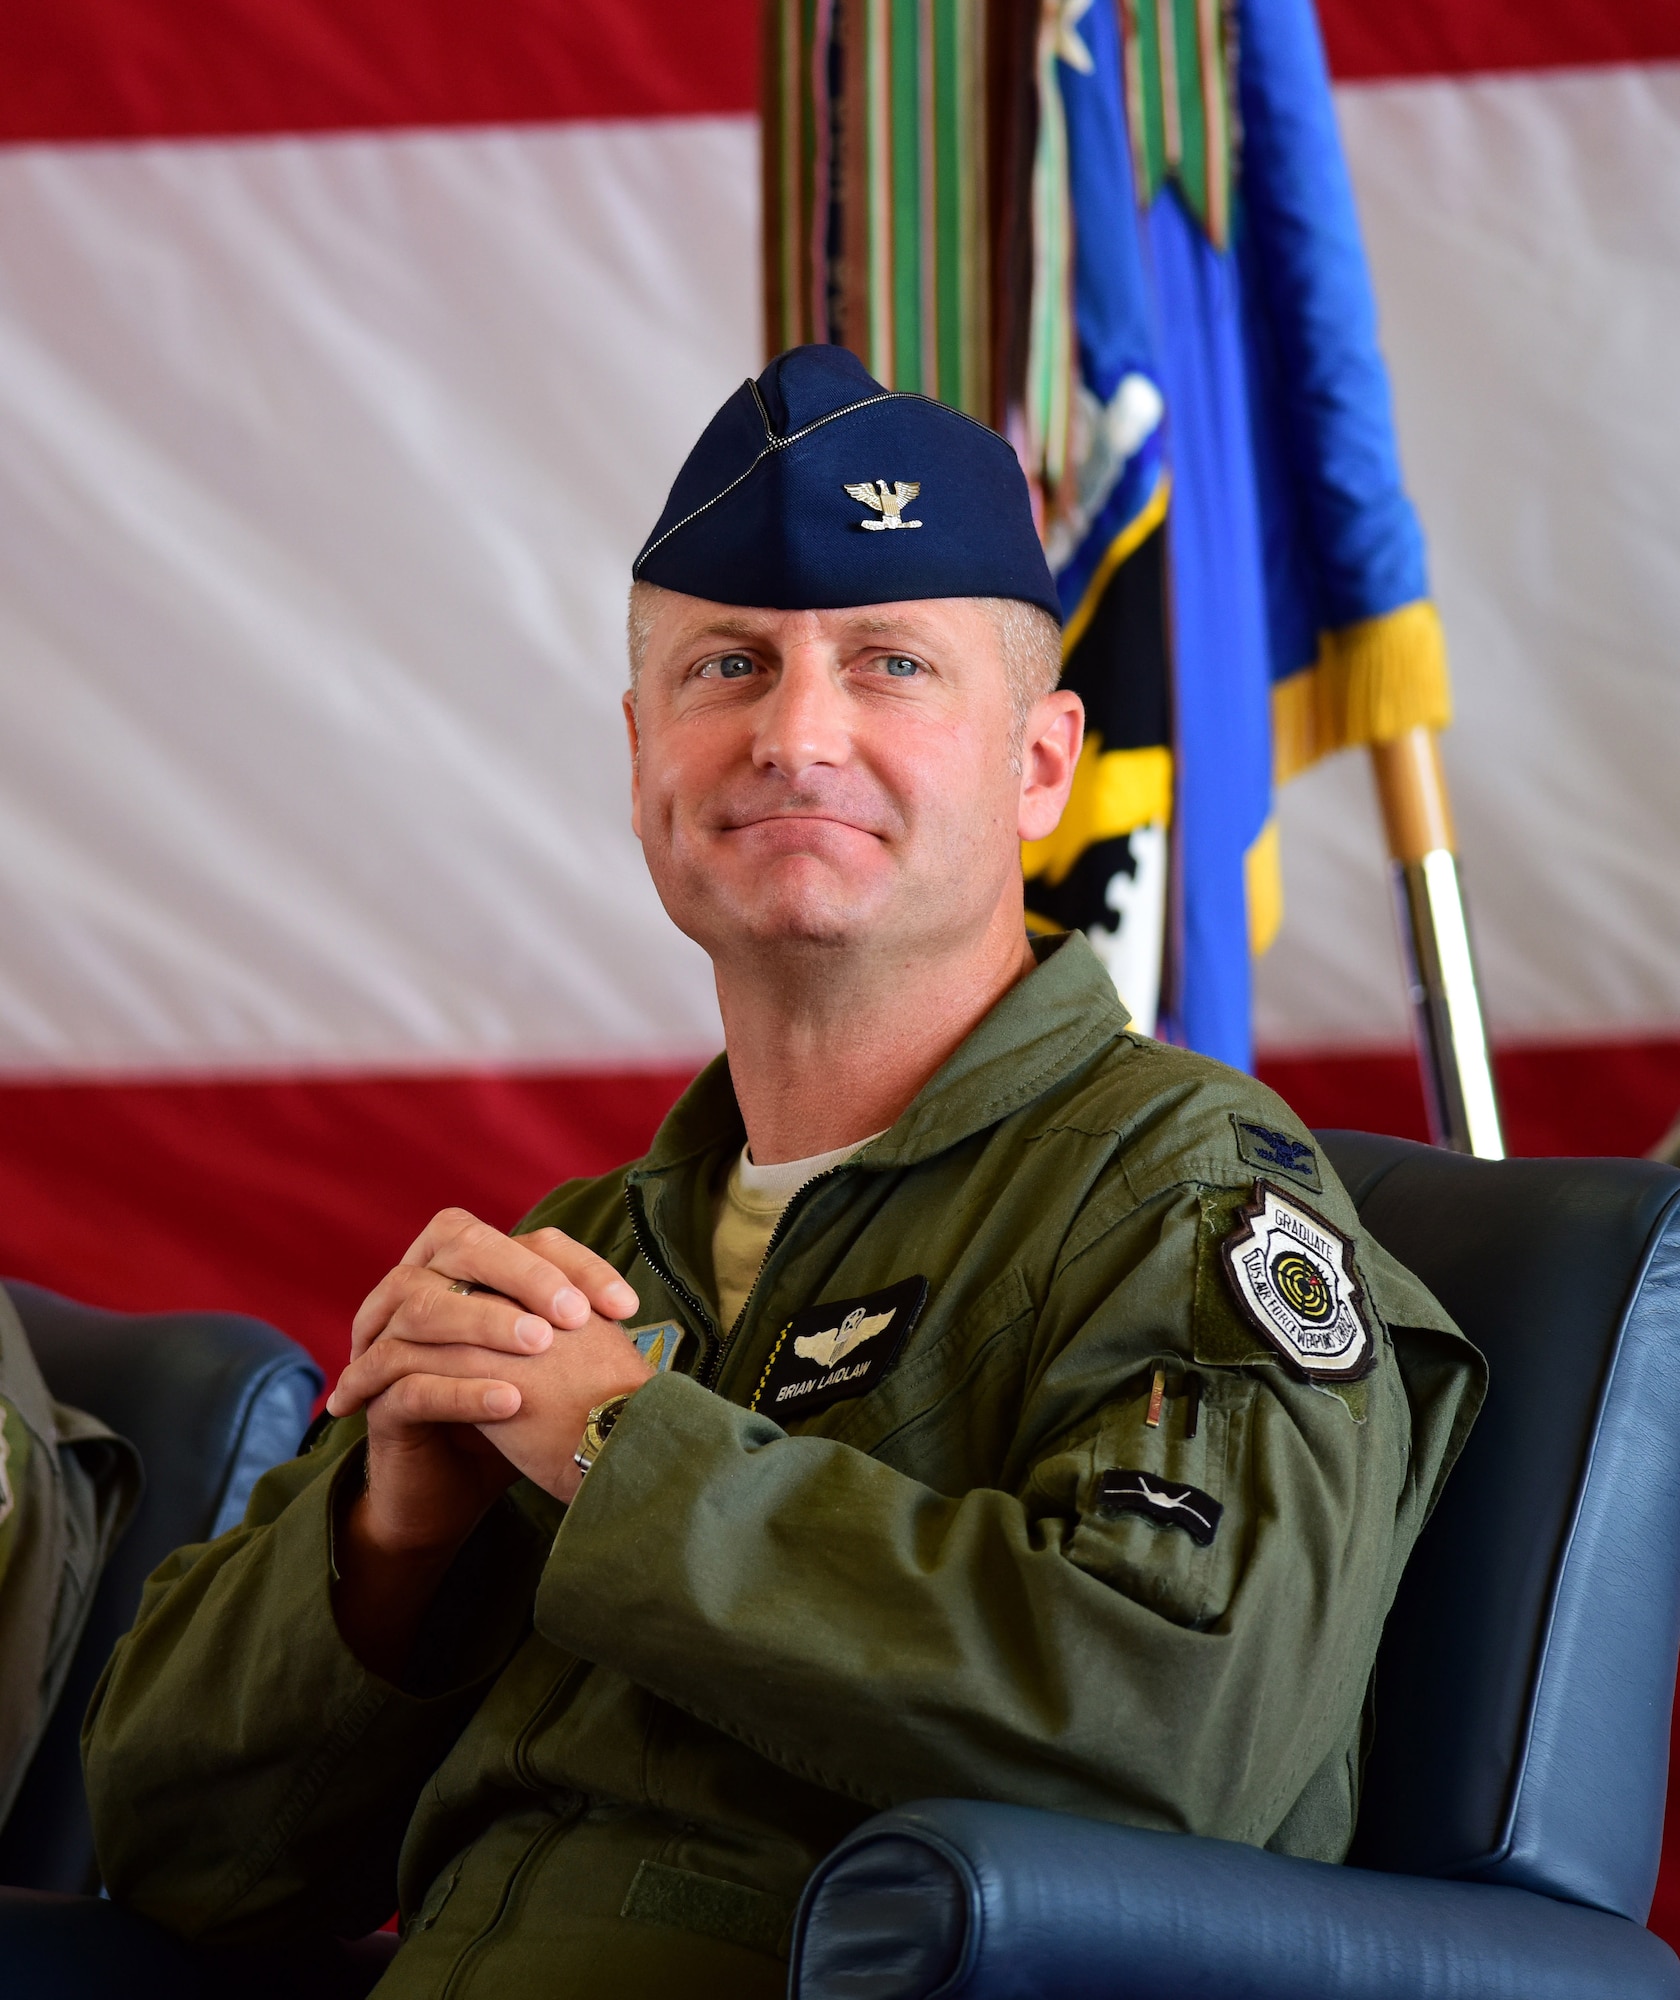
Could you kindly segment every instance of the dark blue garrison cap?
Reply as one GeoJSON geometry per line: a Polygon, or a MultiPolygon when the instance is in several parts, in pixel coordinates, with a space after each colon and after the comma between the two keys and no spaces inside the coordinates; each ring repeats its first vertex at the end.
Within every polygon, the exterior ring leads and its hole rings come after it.
{"type": "Polygon", "coordinates": [[[1060,622],[1060,604],[1037,536],[1024,477],[1012,448],[991,429],[925,396],[887,391],[844,347],[808,344],[785,352],[723,404],[679,472],[662,515],[633,566],[636,578],[715,602],[782,609],[837,608],[904,600],[971,596],[1008,597],[1036,604],[1060,622]]]}

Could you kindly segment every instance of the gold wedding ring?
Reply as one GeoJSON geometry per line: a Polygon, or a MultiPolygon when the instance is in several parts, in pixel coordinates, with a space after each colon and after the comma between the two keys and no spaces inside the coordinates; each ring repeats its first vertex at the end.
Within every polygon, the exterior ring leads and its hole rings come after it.
{"type": "Polygon", "coordinates": [[[458,1278],[450,1283],[447,1289],[453,1293],[464,1295],[472,1295],[489,1289],[476,1281],[458,1278]]]}

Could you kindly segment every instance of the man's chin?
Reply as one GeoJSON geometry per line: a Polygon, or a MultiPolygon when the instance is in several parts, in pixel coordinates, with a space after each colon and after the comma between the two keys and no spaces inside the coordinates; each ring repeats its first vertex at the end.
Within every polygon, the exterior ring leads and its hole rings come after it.
{"type": "Polygon", "coordinates": [[[836,894],[832,885],[783,885],[760,885],[759,892],[738,900],[712,897],[702,923],[689,931],[715,959],[741,952],[835,952],[871,944],[889,920],[881,896],[836,894]]]}
{"type": "Polygon", "coordinates": [[[907,886],[891,859],[874,842],[865,854],[850,853],[839,866],[834,857],[805,853],[768,858],[713,852],[674,869],[655,868],[655,881],[668,913],[682,930],[716,960],[775,952],[829,954],[855,947],[867,950],[903,927],[906,913],[901,907],[907,886]]]}
{"type": "MultiPolygon", "coordinates": [[[[783,904],[740,913],[737,924],[729,927],[736,944],[750,950],[835,952],[870,943],[879,921],[870,921],[873,913],[814,899],[795,904],[783,904]]],[[[727,949],[729,936],[719,941],[727,949]]]]}

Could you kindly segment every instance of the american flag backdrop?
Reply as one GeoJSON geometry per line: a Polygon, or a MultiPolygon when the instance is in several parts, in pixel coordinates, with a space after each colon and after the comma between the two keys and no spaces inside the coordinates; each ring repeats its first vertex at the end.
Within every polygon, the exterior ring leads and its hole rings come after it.
{"type": "MultiPolygon", "coordinates": [[[[0,1264],[113,1304],[241,1303],[336,1356],[350,1306],[433,1205],[460,1198],[505,1221],[544,1186],[632,1151],[719,1033],[706,964],[662,917],[629,832],[619,701],[627,562],[705,415],[760,360],[755,10],[750,0],[430,0],[12,0],[0,40],[0,1264]]],[[[1680,408],[1669,357],[1680,284],[1680,8],[1444,1],[1390,16],[1327,0],[1324,18],[1383,314],[1408,475],[1429,532],[1460,710],[1447,747],[1510,1126],[1518,1150],[1641,1150],[1680,1107],[1680,790],[1672,782],[1680,601],[1680,408]]],[[[1257,979],[1262,1064],[1314,1117],[1417,1130],[1420,1117],[1367,770],[1347,754],[1283,791],[1286,919],[1257,979]]]]}
{"type": "MultiPolygon", "coordinates": [[[[718,401],[761,361],[756,5],[729,0],[12,0],[0,16],[0,1270],[117,1307],[232,1306],[266,1315],[336,1365],[353,1307],[436,1206],[457,1200],[505,1224],[550,1184],[629,1157],[720,1034],[706,965],[658,908],[628,826],[621,623],[629,562],[685,449],[718,401]]],[[[1404,10],[1322,0],[1342,122],[1376,278],[1408,477],[1429,534],[1459,713],[1445,745],[1514,1149],[1641,1151],[1680,1109],[1680,386],[1680,5],[1652,0],[1424,0],[1404,10]]],[[[1422,1133],[1369,773],[1349,754],[1283,791],[1285,921],[1256,982],[1262,1067],[1311,1118],[1422,1133]]],[[[1680,1933],[1666,1879],[1657,1924],[1680,1933]]]]}

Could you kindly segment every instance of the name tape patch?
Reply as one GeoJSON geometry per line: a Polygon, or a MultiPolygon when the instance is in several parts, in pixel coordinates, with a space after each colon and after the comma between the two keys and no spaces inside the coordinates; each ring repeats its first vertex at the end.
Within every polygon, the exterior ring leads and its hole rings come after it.
{"type": "Polygon", "coordinates": [[[1240,1310],[1282,1358],[1307,1380],[1359,1380],[1374,1365],[1375,1349],[1349,1242],[1339,1231],[1264,1180],[1255,1182],[1255,1202],[1241,1212],[1237,1226],[1221,1245],[1224,1263],[1240,1310]]]}
{"type": "Polygon", "coordinates": [[[918,1275],[862,1297],[818,1304],[801,1309],[782,1328],[748,1406],[779,1421],[807,1416],[837,1401],[866,1394],[894,1364],[919,1317],[929,1292],[926,1278],[918,1275]]]}
{"type": "Polygon", "coordinates": [[[675,1322],[667,1320],[625,1330],[644,1359],[655,1372],[666,1372],[672,1368],[678,1353],[688,1340],[688,1330],[675,1322]]]}
{"type": "Polygon", "coordinates": [[[1156,1525],[1182,1528],[1198,1544],[1205,1547],[1212,1543],[1223,1511],[1222,1505],[1200,1489],[1139,1470],[1123,1468],[1103,1472],[1098,1483],[1097,1512],[1110,1518],[1126,1513],[1139,1515],[1156,1525]]]}
{"type": "Polygon", "coordinates": [[[1262,1172],[1282,1172],[1300,1179],[1315,1191],[1322,1191],[1315,1151],[1312,1146],[1285,1133],[1232,1113],[1231,1117],[1239,1156],[1249,1165],[1262,1172]]]}

